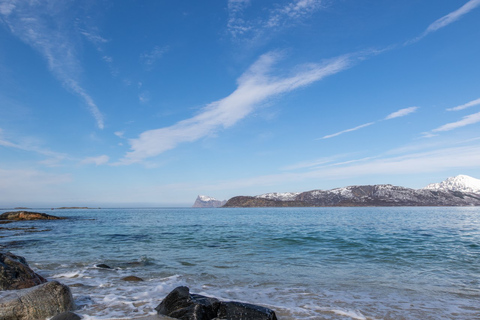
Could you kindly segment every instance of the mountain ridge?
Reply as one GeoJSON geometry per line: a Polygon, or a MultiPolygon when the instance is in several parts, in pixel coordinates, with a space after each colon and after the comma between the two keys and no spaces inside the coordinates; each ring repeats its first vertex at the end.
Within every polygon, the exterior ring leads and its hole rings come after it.
{"type": "Polygon", "coordinates": [[[480,206],[480,192],[467,192],[458,190],[475,190],[475,178],[461,175],[460,176],[449,178],[443,182],[438,184],[431,184],[424,188],[420,189],[415,189],[398,186],[394,186],[390,184],[368,185],[357,185],[327,190],[314,190],[298,193],[269,193],[256,196],[239,196],[229,199],[223,207],[333,207],[400,206],[480,206]],[[453,189],[446,189],[450,186],[453,189]]]}

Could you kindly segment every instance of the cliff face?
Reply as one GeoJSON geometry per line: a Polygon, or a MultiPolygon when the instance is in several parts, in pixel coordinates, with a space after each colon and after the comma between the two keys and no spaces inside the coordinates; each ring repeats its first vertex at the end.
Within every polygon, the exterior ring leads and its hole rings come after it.
{"type": "Polygon", "coordinates": [[[448,190],[444,191],[424,189],[413,189],[390,185],[365,185],[363,186],[352,186],[324,191],[318,190],[303,192],[295,196],[293,200],[267,199],[260,197],[235,197],[227,201],[224,207],[333,207],[368,206],[480,206],[480,194],[448,190]]]}

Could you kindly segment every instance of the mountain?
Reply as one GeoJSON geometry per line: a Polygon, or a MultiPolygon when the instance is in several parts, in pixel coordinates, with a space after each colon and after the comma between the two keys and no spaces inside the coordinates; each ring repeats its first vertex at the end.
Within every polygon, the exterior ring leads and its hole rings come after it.
{"type": "Polygon", "coordinates": [[[456,191],[474,193],[480,193],[480,180],[466,175],[459,175],[455,177],[448,178],[440,183],[434,183],[427,185],[424,189],[432,190],[447,191],[456,191]]]}
{"type": "Polygon", "coordinates": [[[193,206],[191,207],[198,208],[214,208],[223,206],[226,202],[226,200],[221,201],[216,199],[212,197],[202,195],[198,195],[196,200],[193,206]]]}
{"type": "MultiPolygon", "coordinates": [[[[272,193],[251,197],[242,196],[234,197],[227,201],[224,207],[342,207],[373,206],[480,206],[480,189],[478,192],[462,191],[445,188],[444,189],[436,188],[413,189],[386,184],[381,185],[374,185],[352,186],[327,190],[315,190],[299,193],[272,193]]],[[[460,190],[475,190],[469,182],[466,188],[460,190]]],[[[474,180],[462,179],[470,182],[477,179],[470,178],[474,180]]]]}

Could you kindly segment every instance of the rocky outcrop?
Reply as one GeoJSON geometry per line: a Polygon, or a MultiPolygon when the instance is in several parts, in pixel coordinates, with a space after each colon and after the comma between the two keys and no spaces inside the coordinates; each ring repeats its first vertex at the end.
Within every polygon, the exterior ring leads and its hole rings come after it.
{"type": "Polygon", "coordinates": [[[364,186],[352,186],[328,190],[316,190],[299,193],[293,200],[269,199],[260,196],[254,197],[235,197],[227,201],[224,207],[351,207],[384,206],[480,206],[480,194],[446,190],[446,191],[422,189],[413,189],[390,185],[366,185],[364,186]]]}
{"type": "Polygon", "coordinates": [[[226,202],[225,200],[221,201],[209,196],[199,195],[196,200],[193,206],[191,207],[198,208],[215,208],[223,206],[226,202]]]}
{"type": "Polygon", "coordinates": [[[68,287],[56,281],[52,281],[29,289],[11,291],[7,294],[3,293],[0,300],[0,319],[5,320],[21,320],[44,319],[48,318],[67,311],[73,310],[74,304],[72,294],[68,287]]]}
{"type": "Polygon", "coordinates": [[[173,318],[185,320],[208,320],[217,319],[240,320],[248,320],[252,319],[259,320],[277,320],[274,310],[255,305],[238,302],[229,302],[221,301],[217,299],[196,294],[189,294],[189,287],[177,287],[154,309],[161,315],[165,315],[173,318]]]}
{"type": "Polygon", "coordinates": [[[13,254],[9,252],[4,253],[0,252],[0,290],[12,290],[28,288],[47,282],[43,277],[35,273],[29,266],[25,258],[13,254]]]}
{"type": "Polygon", "coordinates": [[[24,211],[15,211],[11,212],[6,212],[0,215],[0,220],[18,221],[25,220],[57,220],[66,219],[66,218],[50,215],[43,213],[24,211]]]}

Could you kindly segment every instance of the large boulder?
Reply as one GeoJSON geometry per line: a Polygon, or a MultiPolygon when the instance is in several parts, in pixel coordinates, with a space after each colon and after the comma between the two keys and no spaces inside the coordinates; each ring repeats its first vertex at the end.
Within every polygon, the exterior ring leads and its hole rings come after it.
{"type": "Polygon", "coordinates": [[[0,290],[12,290],[28,288],[47,282],[43,277],[35,273],[28,265],[25,258],[12,254],[14,253],[8,252],[4,253],[0,252],[0,290]]]}
{"type": "Polygon", "coordinates": [[[67,311],[73,310],[74,304],[72,294],[68,286],[62,284],[56,281],[51,281],[35,287],[27,289],[12,291],[1,293],[4,296],[0,296],[0,319],[5,320],[22,320],[45,319],[67,311]]]}
{"type": "Polygon", "coordinates": [[[238,320],[277,320],[274,310],[263,307],[239,302],[229,301],[221,301],[217,299],[196,294],[189,294],[189,287],[178,287],[171,291],[167,296],[155,309],[161,315],[165,315],[174,318],[184,320],[211,320],[215,319],[238,320]]]}
{"type": "Polygon", "coordinates": [[[14,211],[10,212],[6,212],[0,215],[0,220],[20,221],[21,220],[57,220],[66,219],[66,218],[50,215],[43,213],[24,211],[14,211]]]}

